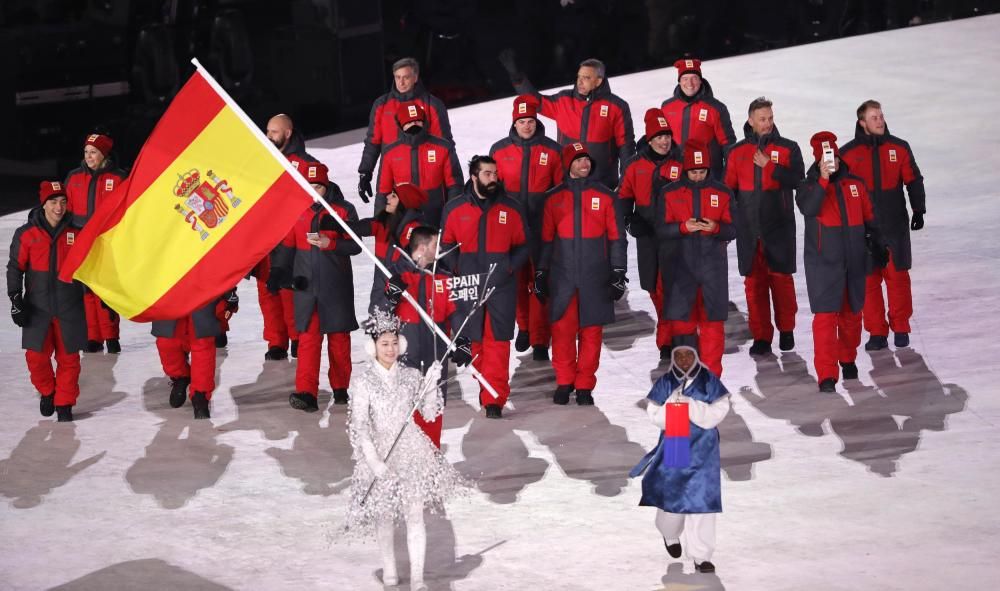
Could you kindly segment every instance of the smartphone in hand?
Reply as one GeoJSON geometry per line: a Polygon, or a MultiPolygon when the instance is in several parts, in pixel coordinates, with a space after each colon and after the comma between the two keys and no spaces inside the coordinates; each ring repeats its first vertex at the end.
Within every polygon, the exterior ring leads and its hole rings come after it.
{"type": "Polygon", "coordinates": [[[307,232],[306,235],[307,240],[318,240],[320,236],[318,232],[307,232]]]}

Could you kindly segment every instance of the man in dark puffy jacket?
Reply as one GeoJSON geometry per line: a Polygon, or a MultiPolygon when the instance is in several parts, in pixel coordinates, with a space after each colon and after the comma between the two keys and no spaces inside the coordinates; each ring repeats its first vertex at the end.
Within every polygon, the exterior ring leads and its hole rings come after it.
{"type": "Polygon", "coordinates": [[[663,188],[661,197],[657,200],[656,233],[661,242],[675,244],[672,256],[664,259],[663,272],[669,274],[671,280],[664,283],[665,300],[663,306],[666,316],[671,322],[672,341],[674,346],[685,345],[697,348],[700,359],[717,376],[721,376],[724,345],[724,323],[728,314],[728,244],[736,235],[731,213],[732,193],[722,183],[710,178],[711,150],[693,139],[684,147],[684,175],[682,179],[663,188]]]}
{"type": "Polygon", "coordinates": [[[427,115],[427,130],[430,135],[441,138],[454,144],[446,107],[440,99],[430,94],[419,80],[419,64],[414,58],[406,57],[395,62],[392,67],[394,82],[389,92],[377,98],[372,106],[360,164],[358,170],[360,177],[358,189],[359,195],[366,203],[373,194],[371,183],[376,164],[384,151],[398,139],[400,131],[396,121],[396,114],[401,104],[408,102],[418,103],[427,115]]]}
{"type": "MultiPolygon", "coordinates": [[[[68,173],[64,186],[73,225],[79,228],[83,227],[106,196],[115,190],[126,177],[126,173],[116,165],[110,156],[113,145],[112,137],[101,134],[90,134],[85,140],[82,165],[68,173]]],[[[100,352],[106,345],[108,353],[116,354],[121,352],[119,338],[120,320],[117,314],[105,307],[95,294],[85,288],[84,301],[87,319],[87,352],[100,352]]]]}
{"type": "Polygon", "coordinates": [[[854,140],[844,145],[841,152],[852,173],[863,179],[872,201],[873,211],[883,237],[890,249],[890,260],[883,268],[875,267],[868,276],[863,316],[864,326],[871,336],[865,346],[866,350],[879,350],[888,347],[888,331],[893,330],[895,347],[909,346],[910,320],[912,313],[912,297],[909,273],[912,263],[910,231],[923,229],[926,209],[923,179],[908,142],[889,134],[879,101],[867,100],[858,109],[854,140]],[[911,220],[908,214],[904,194],[905,185],[913,215],[911,220]],[[884,281],[888,300],[888,322],[882,287],[884,281]]]}
{"type": "Polygon", "coordinates": [[[681,151],[673,141],[672,131],[660,109],[648,109],[645,115],[645,135],[640,141],[636,156],[626,168],[619,191],[620,203],[629,234],[636,238],[636,255],[641,288],[650,294],[657,316],[656,343],[661,359],[669,359],[671,347],[670,322],[664,317],[662,308],[664,283],[659,267],[659,257],[669,254],[660,251],[671,245],[661,245],[655,235],[655,200],[664,186],[680,179],[683,167],[681,151]]]}
{"type": "Polygon", "coordinates": [[[40,394],[40,413],[47,417],[56,412],[60,422],[73,421],[72,409],[79,395],[80,353],[88,340],[81,283],[63,283],[56,278],[75,241],[76,229],[72,226],[63,185],[55,181],[43,181],[40,186],[40,206],[31,210],[27,223],[15,230],[10,248],[7,269],[7,292],[11,302],[12,321],[22,329],[22,345],[32,384],[40,394]],[[52,367],[53,354],[56,362],[55,372],[52,367]]]}
{"type": "Polygon", "coordinates": [[[863,180],[853,175],[841,159],[835,135],[827,131],[816,133],[810,140],[815,161],[796,193],[796,202],[805,219],[804,261],[810,305],[813,315],[814,363],[821,392],[834,393],[839,372],[837,365],[839,360],[844,379],[858,379],[858,369],[855,363],[861,330],[861,314],[865,297],[865,278],[872,254],[881,265],[885,263],[885,248],[878,235],[871,204],[863,180]]]}
{"type": "Polygon", "coordinates": [[[795,142],[781,136],[774,124],[772,102],[761,96],[750,103],[744,138],[729,149],[726,162],[725,183],[734,193],[737,205],[734,217],[736,223],[739,272],[744,278],[749,327],[754,341],[749,352],[753,356],[770,354],[774,331],[771,321],[771,302],[773,298],[774,317],[779,333],[779,347],[784,352],[794,348],[794,329],[797,306],[793,276],[796,270],[794,191],[803,178],[804,167],[800,149],[795,142]]]}
{"type": "MultiPolygon", "coordinates": [[[[272,256],[271,280],[279,287],[294,287],[295,326],[299,333],[299,346],[295,390],[289,397],[291,407],[308,412],[318,411],[319,375],[323,338],[326,334],[329,356],[329,380],[335,404],[346,404],[349,399],[348,389],[351,373],[351,349],[350,332],[358,328],[354,310],[353,272],[350,257],[361,252],[361,247],[337,225],[327,210],[316,202],[304,211],[272,256]]],[[[329,180],[327,166],[318,162],[306,162],[298,168],[303,176],[344,221],[358,221],[354,206],[345,200],[338,186],[329,180]]]]}
{"type": "MultiPolygon", "coordinates": [[[[484,406],[487,418],[501,418],[503,407],[510,393],[509,374],[510,342],[514,336],[517,278],[520,268],[529,260],[528,229],[521,204],[506,194],[498,180],[496,162],[488,156],[474,156],[469,164],[470,180],[463,194],[448,203],[444,211],[441,244],[442,252],[452,251],[442,261],[455,276],[478,274],[483,281],[479,286],[479,295],[491,287],[495,290],[485,305],[477,310],[465,328],[465,334],[472,342],[472,355],[476,357],[474,366],[489,382],[500,396],[496,399],[483,388],[480,392],[480,403],[484,406]],[[491,265],[496,265],[488,282],[484,282],[491,265]]],[[[459,301],[458,312],[463,318],[470,313],[473,302],[459,301]]]]}
{"type": "Polygon", "coordinates": [[[679,59],[674,65],[678,73],[678,83],[671,97],[665,100],[661,107],[670,127],[674,132],[674,140],[683,148],[690,139],[695,139],[709,148],[712,163],[711,176],[719,180],[723,179],[724,163],[723,147],[735,144],[736,139],[727,107],[715,97],[711,86],[708,81],[702,77],[701,62],[696,59],[679,59]]]}
{"type": "Polygon", "coordinates": [[[496,160],[498,176],[509,196],[519,201],[527,217],[531,259],[518,273],[516,322],[519,330],[515,343],[516,351],[525,351],[532,346],[534,360],[548,360],[550,333],[547,307],[532,296],[535,264],[540,246],[541,218],[547,191],[560,183],[563,175],[559,145],[545,135],[545,128],[537,118],[538,101],[533,95],[521,95],[514,99],[513,120],[508,136],[494,143],[490,150],[490,157],[496,160]]]}
{"type": "Polygon", "coordinates": [[[541,95],[517,67],[510,52],[506,52],[501,55],[501,61],[509,74],[515,89],[520,94],[534,95],[540,104],[538,111],[541,115],[555,120],[558,128],[558,143],[563,146],[578,143],[582,144],[594,162],[595,180],[603,183],[609,188],[616,189],[621,171],[636,152],[631,114],[627,102],[612,93],[606,77],[605,65],[598,59],[588,59],[581,62],[577,74],[575,86],[553,95],[541,95]]]}
{"type": "Polygon", "coordinates": [[[396,185],[406,182],[412,183],[427,192],[429,198],[422,208],[425,223],[434,226],[440,226],[441,213],[446,201],[462,193],[463,179],[457,155],[451,142],[430,133],[427,127],[427,114],[419,103],[411,101],[401,104],[396,114],[397,123],[402,132],[394,143],[384,149],[378,177],[375,210],[376,214],[385,209],[386,197],[396,185]]]}
{"type": "Polygon", "coordinates": [[[602,343],[603,325],[615,322],[614,303],[624,295],[626,287],[626,242],[624,226],[616,195],[603,184],[590,178],[593,164],[585,145],[572,142],[563,148],[562,161],[566,174],[564,182],[550,192],[543,211],[541,252],[535,279],[536,294],[541,298],[550,298],[550,318],[552,322],[552,363],[558,384],[552,398],[555,404],[566,405],[575,389],[578,405],[594,405],[593,396],[602,343]]]}

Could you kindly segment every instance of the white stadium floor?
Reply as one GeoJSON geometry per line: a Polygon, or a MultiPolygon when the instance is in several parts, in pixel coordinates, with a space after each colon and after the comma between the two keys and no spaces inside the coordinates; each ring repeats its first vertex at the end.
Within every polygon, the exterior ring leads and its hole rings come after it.
{"type": "MultiPolygon", "coordinates": [[[[821,128],[851,138],[856,106],[867,97],[881,99],[891,131],[910,141],[927,182],[927,228],[914,236],[912,348],[858,355],[861,379],[832,396],[818,394],[812,367],[811,322],[800,263],[796,286],[800,302],[796,351],[756,362],[749,357],[744,295],[731,245],[730,296],[735,304],[727,328],[724,382],[733,394],[734,410],[722,425],[724,513],[719,520],[716,576],[695,574],[690,560],[670,561],[653,524],[653,509],[637,507],[640,487],[625,474],[658,437],[638,404],[661,369],[653,340],[653,310],[632,269],[633,288],[618,307],[619,322],[607,329],[593,408],[551,405],[552,369],[523,355],[512,355],[513,395],[503,421],[487,421],[479,411],[472,379],[463,375],[446,410],[444,443],[448,459],[479,484],[476,494],[429,521],[427,575],[431,589],[592,590],[719,589],[741,590],[992,589],[998,577],[1000,449],[1000,340],[1000,214],[998,154],[1000,150],[1000,16],[991,16],[713,61],[705,65],[706,75],[740,128],[748,101],[762,94],[774,100],[777,127],[809,153],[807,139],[821,128]]],[[[244,281],[228,350],[220,355],[211,422],[193,422],[190,405],[173,411],[148,326],[124,322],[121,356],[84,355],[82,390],[73,425],[40,418],[14,324],[0,318],[0,589],[379,589],[380,559],[374,543],[350,545],[330,536],[343,521],[351,466],[344,407],[328,407],[330,390],[321,392],[321,413],[309,415],[288,408],[295,364],[265,361],[255,285],[244,281]]],[[[459,153],[463,162],[508,132],[509,98],[451,112],[459,153]]],[[[676,83],[669,69],[613,78],[611,88],[629,102],[639,133],[645,108],[659,105],[676,83]]],[[[353,196],[360,145],[325,148],[322,140],[309,144],[353,196]]],[[[371,264],[357,257],[357,309],[365,310],[371,264]]],[[[24,213],[0,218],[2,256],[24,213]]],[[[353,363],[363,364],[362,334],[355,333],[353,363]]],[[[398,552],[404,590],[408,579],[404,552],[398,552]]]]}

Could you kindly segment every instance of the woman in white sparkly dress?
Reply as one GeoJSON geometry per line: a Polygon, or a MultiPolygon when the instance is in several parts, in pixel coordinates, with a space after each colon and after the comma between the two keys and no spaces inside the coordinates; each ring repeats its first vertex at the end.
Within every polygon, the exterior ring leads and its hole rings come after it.
{"type": "Polygon", "coordinates": [[[366,350],[375,359],[352,378],[349,412],[349,432],[355,462],[347,520],[347,531],[364,536],[376,534],[384,562],[383,583],[388,586],[399,584],[392,541],[397,523],[405,520],[411,568],[410,588],[415,591],[426,589],[423,582],[426,536],[423,518],[425,508],[440,509],[445,500],[467,491],[468,484],[410,417],[411,409],[420,401],[418,409],[426,421],[432,421],[442,412],[443,398],[436,382],[441,368],[430,368],[425,379],[418,370],[400,365],[396,359],[405,352],[406,338],[398,335],[399,325],[398,318],[376,313],[371,334],[374,340],[366,343],[366,350]],[[389,454],[396,435],[406,425],[395,449],[389,454]]]}

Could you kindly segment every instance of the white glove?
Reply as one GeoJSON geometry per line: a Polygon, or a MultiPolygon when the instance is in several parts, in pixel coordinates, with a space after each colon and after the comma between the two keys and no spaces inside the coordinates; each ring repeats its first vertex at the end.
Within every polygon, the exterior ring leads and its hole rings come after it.
{"type": "Polygon", "coordinates": [[[370,465],[370,467],[375,476],[379,479],[383,479],[392,473],[391,472],[388,466],[383,462],[378,462],[370,465]]]}

